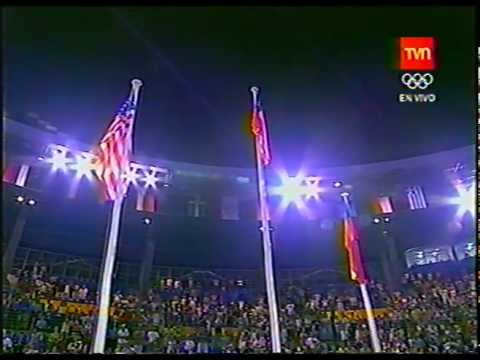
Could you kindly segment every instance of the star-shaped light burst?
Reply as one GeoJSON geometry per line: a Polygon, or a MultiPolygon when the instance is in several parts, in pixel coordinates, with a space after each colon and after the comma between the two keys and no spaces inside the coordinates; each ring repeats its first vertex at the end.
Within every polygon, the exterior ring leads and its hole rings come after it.
{"type": "Polygon", "coordinates": [[[303,176],[297,176],[293,177],[281,175],[281,186],[272,187],[271,190],[272,194],[281,196],[282,207],[287,207],[291,204],[293,204],[300,208],[304,206],[303,201],[303,197],[305,194],[305,187],[303,183],[304,179],[303,176]]]}
{"type": "Polygon", "coordinates": [[[279,175],[281,182],[281,186],[272,187],[271,191],[273,195],[278,195],[282,197],[282,201],[287,208],[289,204],[293,204],[300,208],[304,207],[304,201],[311,199],[319,200],[319,196],[321,191],[319,184],[321,177],[305,176],[301,170],[296,176],[291,177],[285,172],[280,172],[279,175]]]}
{"type": "Polygon", "coordinates": [[[67,157],[69,150],[67,147],[59,145],[51,145],[50,147],[51,153],[51,157],[47,158],[46,162],[51,164],[52,166],[51,170],[54,172],[60,170],[65,172],[70,161],[67,157]]]}
{"type": "Polygon", "coordinates": [[[312,199],[312,198],[318,201],[320,199],[320,195],[321,189],[319,185],[321,178],[319,177],[305,177],[304,181],[305,183],[304,191],[304,195],[306,200],[312,199]]]}
{"type": "Polygon", "coordinates": [[[143,166],[132,162],[131,162],[129,168],[125,174],[124,173],[124,178],[127,184],[127,186],[132,183],[136,186],[138,185],[138,179],[140,176],[139,171],[142,167],[143,166]]]}
{"type": "Polygon", "coordinates": [[[159,179],[157,176],[158,172],[157,168],[153,167],[151,167],[147,170],[146,168],[145,171],[145,176],[143,179],[145,188],[152,187],[156,189],[157,187],[156,183],[160,180],[159,179]]]}
{"type": "Polygon", "coordinates": [[[456,184],[456,189],[458,193],[458,197],[452,198],[451,203],[458,205],[456,216],[458,218],[463,218],[464,214],[470,213],[474,218],[476,214],[475,203],[475,184],[473,183],[468,186],[462,183],[456,184]]]}
{"type": "Polygon", "coordinates": [[[76,171],[75,178],[80,178],[85,177],[90,180],[91,179],[96,168],[95,162],[96,158],[93,154],[87,152],[83,152],[76,155],[76,162],[69,167],[76,171]]]}
{"type": "Polygon", "coordinates": [[[277,172],[281,181],[280,185],[271,187],[269,189],[272,195],[276,195],[281,197],[281,201],[277,210],[277,215],[281,217],[290,205],[294,205],[301,214],[307,218],[311,219],[315,216],[307,205],[307,201],[311,199],[319,200],[319,194],[321,190],[319,186],[320,177],[306,177],[303,170],[300,170],[296,176],[289,176],[285,170],[281,170],[277,172]]]}

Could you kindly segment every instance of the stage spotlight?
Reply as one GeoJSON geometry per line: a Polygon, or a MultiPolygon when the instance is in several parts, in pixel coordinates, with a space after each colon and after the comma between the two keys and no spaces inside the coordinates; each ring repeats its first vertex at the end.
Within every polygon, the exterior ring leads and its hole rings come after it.
{"type": "Polygon", "coordinates": [[[67,156],[67,150],[62,147],[63,148],[57,148],[52,150],[52,154],[51,158],[48,159],[47,162],[52,164],[52,171],[55,171],[60,170],[65,171],[67,170],[67,166],[68,160],[66,154],[67,156]]]}
{"type": "Polygon", "coordinates": [[[390,222],[390,218],[388,217],[384,217],[384,221],[385,223],[389,223],[390,222]]]}
{"type": "Polygon", "coordinates": [[[349,197],[350,195],[350,193],[348,192],[342,192],[340,195],[343,197],[349,197]]]}
{"type": "Polygon", "coordinates": [[[466,213],[470,213],[473,216],[475,216],[475,185],[471,184],[469,187],[465,187],[462,183],[461,185],[457,186],[458,197],[454,199],[454,203],[458,205],[457,213],[457,217],[462,218],[466,213]]]}
{"type": "Polygon", "coordinates": [[[304,207],[304,200],[308,200],[312,198],[319,200],[319,196],[321,191],[319,184],[321,177],[304,176],[303,172],[299,172],[296,176],[290,176],[285,172],[279,174],[281,185],[270,188],[272,192],[272,194],[281,196],[283,204],[288,206],[289,204],[294,203],[299,207],[304,207]]]}
{"type": "Polygon", "coordinates": [[[76,171],[75,177],[80,178],[84,176],[91,180],[92,174],[95,169],[95,155],[88,153],[81,153],[76,156],[76,163],[71,165],[71,168],[76,171]]]}
{"type": "Polygon", "coordinates": [[[341,188],[343,185],[344,184],[340,181],[336,181],[333,183],[333,187],[336,188],[341,188]]]}
{"type": "Polygon", "coordinates": [[[144,218],[143,220],[144,224],[149,225],[150,225],[152,221],[151,220],[150,218],[144,218]]]}
{"type": "Polygon", "coordinates": [[[145,184],[144,183],[145,188],[152,187],[156,189],[157,188],[156,184],[159,180],[156,175],[157,175],[155,169],[151,169],[150,171],[145,174],[144,180],[145,184]]]}
{"type": "Polygon", "coordinates": [[[20,195],[21,196],[17,196],[16,199],[17,202],[22,203],[26,200],[25,199],[24,197],[20,195]]]}
{"type": "Polygon", "coordinates": [[[36,205],[36,201],[33,199],[29,199],[27,202],[28,205],[32,206],[36,205]]]}
{"type": "Polygon", "coordinates": [[[316,200],[319,200],[321,189],[319,186],[320,178],[318,177],[307,177],[305,178],[304,195],[306,199],[307,200],[313,198],[316,200]]]}
{"type": "Polygon", "coordinates": [[[375,224],[379,224],[381,221],[381,219],[377,217],[375,217],[374,216],[373,221],[375,224]]]}
{"type": "Polygon", "coordinates": [[[302,206],[302,198],[305,194],[305,187],[306,186],[302,185],[303,177],[295,177],[283,176],[281,179],[281,186],[274,188],[274,193],[282,197],[282,201],[287,205],[293,203],[298,206],[302,206]]]}
{"type": "Polygon", "coordinates": [[[130,163],[130,165],[129,169],[125,172],[124,177],[126,181],[127,185],[131,183],[132,183],[135,185],[137,185],[137,181],[140,176],[138,172],[138,170],[140,167],[140,166],[134,163],[130,163]]]}

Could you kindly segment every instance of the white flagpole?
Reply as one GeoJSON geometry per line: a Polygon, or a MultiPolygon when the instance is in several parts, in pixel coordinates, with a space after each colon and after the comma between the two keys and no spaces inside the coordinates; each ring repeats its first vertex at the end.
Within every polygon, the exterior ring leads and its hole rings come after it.
{"type": "Polygon", "coordinates": [[[123,202],[123,197],[114,201],[112,209],[112,213],[109,226],[109,235],[108,235],[106,252],[104,260],[101,279],[100,300],[99,310],[93,348],[93,353],[104,353],[108,322],[110,302],[112,275],[114,268],[120,223],[121,213],[123,202]]]}
{"type": "MultiPolygon", "coordinates": [[[[111,293],[112,278],[115,262],[122,208],[124,197],[122,196],[114,201],[109,225],[107,226],[108,231],[107,246],[104,256],[102,269],[99,298],[99,309],[92,353],[104,353],[108,324],[111,293]]],[[[142,84],[140,80],[136,79],[132,81],[132,87],[130,96],[135,106],[137,103],[139,90],[142,84]]],[[[131,126],[130,131],[133,131],[131,126]]]]}
{"type": "MultiPolygon", "coordinates": [[[[264,254],[264,266],[266,285],[269,312],[272,350],[273,353],[281,353],[281,346],[279,324],[275,285],[273,263],[273,258],[271,232],[269,221],[269,212],[267,198],[267,192],[263,166],[259,151],[257,139],[255,139],[255,145],[257,172],[257,180],[261,218],[261,225],[260,229],[262,235],[264,254]]],[[[253,97],[254,108],[256,106],[259,89],[256,87],[252,87],[251,90],[253,97]]]]}
{"type": "Polygon", "coordinates": [[[373,349],[375,353],[381,352],[381,348],[376,325],[373,312],[367,287],[365,283],[361,283],[360,288],[367,317],[368,325],[369,327],[371,340],[373,349]]]}
{"type": "MultiPolygon", "coordinates": [[[[359,284],[366,313],[370,334],[373,349],[375,353],[381,352],[381,348],[373,312],[367,287],[366,283],[362,280],[359,284]]],[[[348,210],[351,205],[349,202],[349,193],[342,193],[341,196],[348,210]]]]}

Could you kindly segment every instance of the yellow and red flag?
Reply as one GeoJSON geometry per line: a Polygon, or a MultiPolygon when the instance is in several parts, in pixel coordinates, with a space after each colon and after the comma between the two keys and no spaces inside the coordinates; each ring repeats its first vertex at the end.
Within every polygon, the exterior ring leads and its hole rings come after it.
{"type": "Polygon", "coordinates": [[[353,281],[356,281],[360,284],[364,284],[368,282],[362,259],[359,240],[360,240],[358,225],[355,220],[353,207],[348,196],[343,197],[346,207],[344,222],[344,245],[347,252],[349,266],[350,276],[353,281]]]}
{"type": "Polygon", "coordinates": [[[259,152],[260,157],[263,166],[267,166],[270,162],[271,158],[269,146],[268,135],[265,116],[260,102],[258,99],[254,104],[251,122],[251,129],[253,134],[255,138],[257,151],[259,152]]]}

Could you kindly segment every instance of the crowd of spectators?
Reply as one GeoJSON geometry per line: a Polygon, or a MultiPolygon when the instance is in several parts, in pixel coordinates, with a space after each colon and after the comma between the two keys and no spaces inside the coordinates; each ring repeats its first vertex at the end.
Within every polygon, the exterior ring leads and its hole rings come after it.
{"type": "MultiPolygon", "coordinates": [[[[116,291],[112,296],[111,313],[107,335],[106,353],[264,353],[270,351],[270,326],[265,294],[256,292],[246,283],[216,279],[198,280],[165,278],[158,283],[142,298],[133,292],[116,291]]],[[[369,285],[382,351],[392,353],[456,353],[473,352],[476,348],[476,294],[473,274],[447,278],[438,274],[405,274],[398,290],[392,291],[381,284],[372,281],[369,285]]],[[[97,312],[96,304],[97,292],[93,285],[48,275],[47,267],[36,264],[29,268],[8,274],[3,291],[4,326],[3,333],[3,351],[13,353],[90,353],[97,312]]],[[[357,286],[321,289],[293,283],[278,290],[282,351],[286,353],[319,353],[334,352],[353,353],[372,352],[368,326],[362,311],[363,305],[357,286]]]]}

